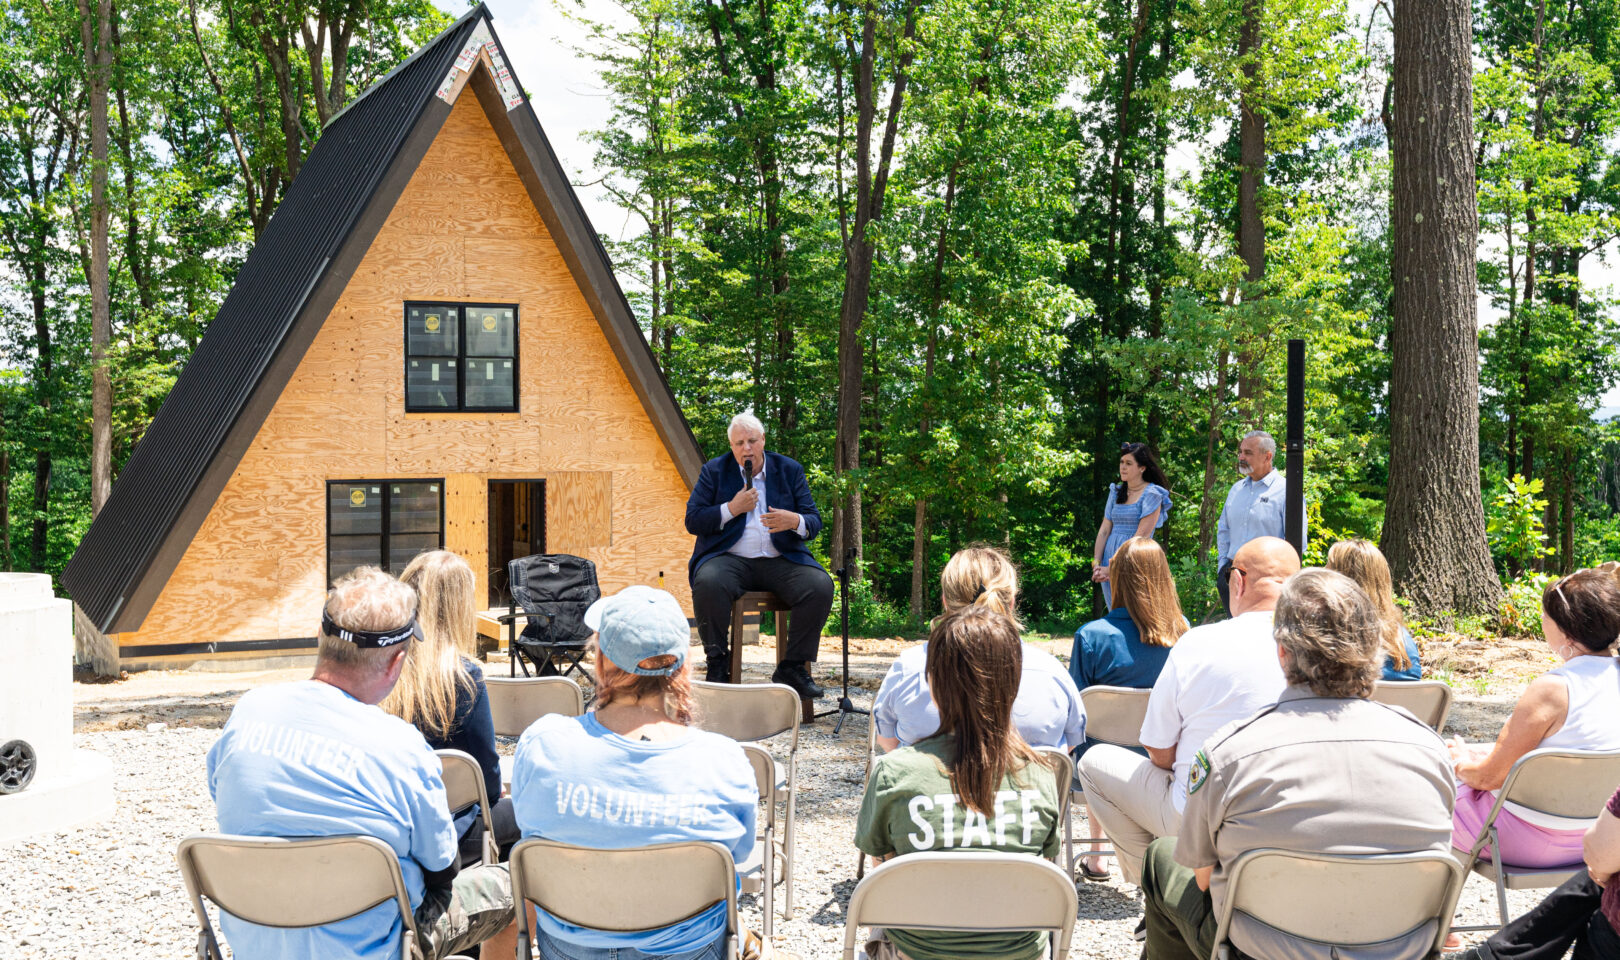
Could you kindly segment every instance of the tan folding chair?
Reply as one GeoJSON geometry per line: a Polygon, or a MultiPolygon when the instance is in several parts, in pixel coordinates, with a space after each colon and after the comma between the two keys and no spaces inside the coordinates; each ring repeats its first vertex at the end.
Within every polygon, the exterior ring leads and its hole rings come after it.
{"type": "Polygon", "coordinates": [[[1453,692],[1450,686],[1438,680],[1398,681],[1380,681],[1376,682],[1372,699],[1378,702],[1403,707],[1438,733],[1443,731],[1453,701],[1453,692]]]}
{"type": "Polygon", "coordinates": [[[566,923],[594,930],[631,933],[658,929],[686,920],[720,903],[726,904],[726,960],[738,958],[738,922],[735,867],[730,852],[720,843],[691,841],[613,850],[577,847],[537,838],[518,843],[509,861],[518,928],[518,957],[522,960],[537,958],[529,902],[566,923]]]}
{"type": "Polygon", "coordinates": [[[470,754],[455,749],[442,749],[434,752],[440,759],[449,812],[453,815],[477,803],[484,826],[482,856],[484,864],[494,864],[499,862],[498,848],[495,841],[491,802],[488,796],[482,768],[470,754]]]}
{"type": "MultiPolygon", "coordinates": [[[[1086,719],[1085,735],[1090,739],[1129,748],[1141,748],[1140,733],[1146,714],[1151,688],[1136,688],[1101,685],[1093,685],[1080,690],[1086,719]]],[[[1099,856],[1112,856],[1115,851],[1105,846],[1107,839],[1075,839],[1071,814],[1066,820],[1066,856],[1072,876],[1077,858],[1074,849],[1075,844],[1099,847],[1091,852],[1099,856]]],[[[1071,781],[1069,811],[1077,804],[1085,806],[1085,797],[1077,782],[1071,781]]],[[[1087,818],[1091,816],[1087,806],[1087,818]]]]}
{"type": "Polygon", "coordinates": [[[580,716],[584,711],[584,698],[582,688],[571,678],[556,676],[505,678],[486,676],[485,681],[495,733],[502,736],[519,736],[539,717],[549,714],[560,714],[571,717],[580,716]]]}
{"type": "Polygon", "coordinates": [[[1459,863],[1447,853],[1435,851],[1387,854],[1339,855],[1294,852],[1267,848],[1245,852],[1231,866],[1224,899],[1217,915],[1217,930],[1210,960],[1227,960],[1231,953],[1228,943],[1233,917],[1238,912],[1286,934],[1337,947],[1356,947],[1382,943],[1416,933],[1432,923],[1434,929],[1425,958],[1438,958],[1466,875],[1459,863]]]}
{"type": "Polygon", "coordinates": [[[1066,960],[1077,915],[1077,900],[1072,880],[1057,865],[1036,856],[975,851],[914,853],[896,857],[876,866],[857,886],[847,905],[843,960],[856,960],[858,929],[862,926],[914,930],[1005,932],[1042,931],[1049,933],[1053,960],[1066,960]]]}
{"type": "Polygon", "coordinates": [[[782,838],[780,852],[784,887],[783,918],[791,918],[793,914],[793,878],[797,795],[796,768],[800,729],[800,706],[798,693],[784,684],[734,684],[693,681],[697,711],[695,727],[725,735],[743,743],[759,741],[790,732],[786,767],[774,760],[776,800],[785,803],[785,817],[780,821],[782,838]]]}
{"type": "MultiPolygon", "coordinates": [[[[1523,868],[1496,863],[1495,854],[1500,849],[1495,821],[1507,801],[1544,814],[1575,820],[1596,820],[1620,780],[1620,751],[1602,752],[1538,749],[1525,754],[1510,769],[1478,838],[1462,858],[1467,869],[1494,882],[1502,926],[1509,921],[1506,890],[1557,887],[1586,867],[1581,861],[1554,868],[1523,868]],[[1490,854],[1482,853],[1485,846],[1490,845],[1490,854]]],[[[1458,932],[1498,929],[1495,924],[1454,927],[1458,932]]]]}
{"type": "MultiPolygon", "coordinates": [[[[875,723],[869,716],[868,725],[868,734],[866,747],[865,768],[863,774],[863,784],[870,785],[871,776],[877,754],[877,733],[875,723]]],[[[865,874],[866,856],[864,852],[857,850],[857,864],[856,879],[860,880],[865,874]]]]}
{"type": "Polygon", "coordinates": [[[769,751],[756,743],[740,744],[753,770],[760,799],[765,811],[753,850],[748,859],[737,865],[741,892],[760,895],[762,906],[764,935],[767,940],[774,934],[774,891],[779,860],[776,847],[777,804],[780,800],[776,779],[775,762],[769,751]]]}
{"type": "Polygon", "coordinates": [[[197,952],[198,960],[225,960],[202,898],[206,897],[222,910],[248,922],[274,927],[297,928],[321,926],[342,921],[393,899],[402,919],[401,956],[407,960],[421,960],[423,955],[409,897],[394,850],[378,838],[354,835],[292,839],[203,834],[181,840],[176,856],[200,929],[197,952]]]}
{"type": "Polygon", "coordinates": [[[1075,774],[1075,763],[1071,755],[1062,749],[1051,747],[1039,747],[1035,750],[1048,765],[1056,781],[1057,795],[1059,799],[1059,822],[1064,825],[1065,845],[1064,857],[1070,876],[1074,876],[1075,855],[1072,843],[1067,841],[1073,836],[1072,813],[1072,786],[1075,774]]]}
{"type": "MultiPolygon", "coordinates": [[[[555,676],[503,678],[486,675],[485,682],[495,733],[500,736],[519,736],[540,717],[549,714],[577,717],[584,713],[584,695],[579,685],[569,677],[555,676]]],[[[503,788],[510,789],[513,757],[502,756],[499,761],[503,788]]]]}

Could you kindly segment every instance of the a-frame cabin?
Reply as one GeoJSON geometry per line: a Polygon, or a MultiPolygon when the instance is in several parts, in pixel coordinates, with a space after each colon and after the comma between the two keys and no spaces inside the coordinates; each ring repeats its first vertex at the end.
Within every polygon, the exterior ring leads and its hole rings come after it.
{"type": "Polygon", "coordinates": [[[443,546],[470,560],[485,607],[504,603],[504,561],[531,553],[571,553],[595,560],[604,593],[669,574],[665,585],[688,607],[684,502],[704,459],[614,278],[610,263],[506,58],[481,4],[353,102],[328,124],[162,408],[133,453],[62,577],[88,623],[107,635],[119,667],[174,666],[205,660],[310,654],[328,582],[361,562],[399,570],[418,552],[443,546]]]}

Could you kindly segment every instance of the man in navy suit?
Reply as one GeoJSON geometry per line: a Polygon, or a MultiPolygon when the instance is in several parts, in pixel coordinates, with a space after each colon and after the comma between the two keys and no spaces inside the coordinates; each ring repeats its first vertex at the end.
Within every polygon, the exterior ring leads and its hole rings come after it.
{"type": "Polygon", "coordinates": [[[743,592],[768,590],[790,606],[790,626],[783,659],[771,680],[789,685],[808,698],[820,697],[825,692],[812,679],[805,665],[817,659],[820,635],[832,605],[833,582],[804,545],[821,531],[822,521],[807,484],[802,466],[793,459],[765,450],[763,425],[750,413],[734,416],[728,428],[731,452],[706,462],[687,504],[686,529],[697,538],[689,567],[694,611],[707,659],[706,680],[731,683],[729,633],[732,604],[743,592]]]}

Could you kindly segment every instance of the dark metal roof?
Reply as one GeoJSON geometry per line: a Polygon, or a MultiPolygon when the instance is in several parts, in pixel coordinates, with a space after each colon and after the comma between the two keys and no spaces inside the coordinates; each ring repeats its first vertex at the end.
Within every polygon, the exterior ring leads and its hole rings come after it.
{"type": "MultiPolygon", "coordinates": [[[[74,601],[104,633],[137,629],[289,378],[450,110],[434,93],[487,9],[481,3],[361,96],[330,122],[238,274],[232,290],[112,488],[111,495],[61,575],[74,601]]],[[[552,169],[537,171],[551,189],[560,178],[568,223],[555,237],[579,279],[582,268],[591,275],[594,309],[683,474],[702,456],[623,298],[604,252],[547,144],[544,158],[552,169]]],[[[485,70],[475,68],[474,86],[490,86],[485,70]]],[[[539,127],[527,102],[517,112],[539,127]]],[[[518,167],[527,183],[538,173],[518,167]]]]}

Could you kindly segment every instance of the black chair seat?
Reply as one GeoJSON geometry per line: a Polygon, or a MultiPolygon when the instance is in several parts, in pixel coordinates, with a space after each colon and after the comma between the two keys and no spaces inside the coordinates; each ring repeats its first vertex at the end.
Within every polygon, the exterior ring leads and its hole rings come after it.
{"type": "Polygon", "coordinates": [[[520,665],[528,677],[532,663],[537,676],[577,674],[588,679],[582,661],[591,632],[583,621],[584,612],[600,595],[593,561],[567,554],[544,554],[514,559],[508,564],[509,582],[514,604],[508,614],[497,619],[507,625],[509,642],[508,652],[513,676],[520,665]],[[516,628],[519,618],[526,622],[520,634],[516,628]]]}

